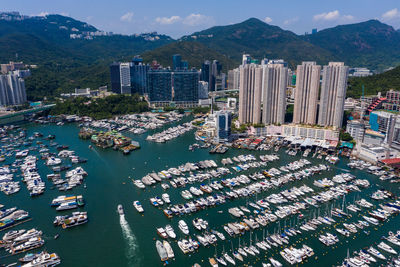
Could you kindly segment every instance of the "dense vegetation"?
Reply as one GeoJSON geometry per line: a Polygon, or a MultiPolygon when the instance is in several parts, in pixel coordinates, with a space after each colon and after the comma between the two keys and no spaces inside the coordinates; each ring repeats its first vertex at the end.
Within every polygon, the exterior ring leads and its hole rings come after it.
{"type": "Polygon", "coordinates": [[[386,72],[372,76],[356,78],[350,78],[348,87],[347,96],[352,97],[359,98],[362,94],[362,84],[364,86],[365,95],[373,95],[379,93],[377,92],[382,92],[383,96],[388,90],[392,89],[396,90],[400,90],[400,66],[386,72]]]}
{"type": "MultiPolygon", "coordinates": [[[[34,17],[19,21],[15,20],[11,21],[0,20],[0,62],[6,62],[10,60],[21,60],[28,64],[37,64],[38,68],[32,70],[32,76],[26,79],[28,100],[57,96],[63,92],[71,92],[74,88],[97,87],[109,84],[109,64],[114,61],[126,61],[141,53],[147,63],[155,59],[165,66],[171,66],[171,55],[178,53],[193,66],[199,68],[205,59],[218,59],[222,64],[225,71],[240,65],[242,53],[248,53],[255,58],[284,58],[292,68],[303,60],[312,60],[322,64],[336,60],[344,61],[347,65],[368,67],[374,70],[380,70],[400,64],[400,32],[387,25],[375,20],[340,26],[324,30],[312,35],[301,36],[253,18],[237,24],[215,27],[186,36],[177,41],[167,36],[155,34],[126,36],[118,35],[96,37],[92,40],[69,39],[70,33],[95,32],[96,28],[83,22],[59,15],[52,15],[45,17],[34,17]]],[[[350,79],[349,96],[357,96],[361,95],[360,84],[365,83],[367,93],[386,90],[397,85],[392,78],[378,81],[381,77],[361,79],[350,79]]]]}
{"type": "Polygon", "coordinates": [[[62,101],[57,101],[57,105],[50,111],[50,115],[70,114],[75,114],[81,116],[89,116],[96,119],[100,119],[109,118],[115,115],[144,112],[149,110],[147,102],[143,101],[140,96],[136,95],[131,96],[127,95],[113,95],[103,98],[91,99],[83,97],[73,98],[62,101]]]}
{"type": "Polygon", "coordinates": [[[123,60],[128,60],[136,55],[174,41],[170,37],[163,35],[158,35],[158,39],[151,41],[142,36],[125,36],[119,35],[96,37],[92,40],[74,40],[69,38],[69,33],[75,33],[72,28],[82,31],[98,31],[94,27],[71,18],[58,15],[51,15],[44,18],[36,17],[19,21],[8,21],[0,20],[0,62],[4,63],[13,60],[21,60],[28,64],[35,64],[39,67],[32,70],[32,76],[26,79],[27,94],[29,101],[45,97],[50,97],[58,95],[62,92],[71,92],[76,88],[97,87],[109,84],[109,64],[114,61],[123,60]]]}
{"type": "Polygon", "coordinates": [[[251,18],[241,23],[224,26],[218,26],[202,31],[193,33],[192,35],[183,37],[182,40],[186,40],[194,42],[199,42],[217,51],[230,57],[235,60],[238,65],[241,62],[242,54],[247,53],[253,57],[259,59],[266,57],[271,59],[282,58],[289,62],[292,67],[304,60],[312,60],[324,63],[335,57],[330,52],[303,40],[298,36],[292,32],[284,30],[276,26],[269,25],[255,18],[251,18]]]}
{"type": "Polygon", "coordinates": [[[387,25],[376,20],[370,20],[364,22],[338,26],[320,31],[314,34],[303,36],[303,39],[332,53],[338,59],[345,62],[347,65],[355,67],[358,66],[367,67],[372,69],[381,71],[389,67],[400,65],[400,32],[387,25]]]}
{"type": "Polygon", "coordinates": [[[234,61],[228,57],[211,49],[200,43],[191,42],[185,41],[178,41],[155,49],[144,53],[143,56],[144,61],[149,62],[153,60],[157,60],[161,65],[166,66],[172,66],[172,55],[179,53],[183,60],[187,60],[189,64],[189,67],[195,67],[200,69],[202,64],[205,60],[212,60],[217,59],[221,63],[223,67],[223,71],[225,72],[238,66],[237,62],[234,61]]]}

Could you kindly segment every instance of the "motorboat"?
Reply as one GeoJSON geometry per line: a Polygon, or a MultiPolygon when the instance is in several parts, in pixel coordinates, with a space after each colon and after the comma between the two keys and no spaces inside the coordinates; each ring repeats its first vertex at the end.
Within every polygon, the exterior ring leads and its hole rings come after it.
{"type": "Polygon", "coordinates": [[[119,215],[124,215],[124,212],[123,208],[121,204],[120,203],[117,207],[117,212],[118,210],[119,215]]]}
{"type": "Polygon", "coordinates": [[[133,205],[135,208],[139,213],[143,213],[144,211],[144,210],[140,202],[139,201],[135,201],[134,200],[133,205]]]}
{"type": "Polygon", "coordinates": [[[176,239],[176,235],[171,225],[166,225],[165,230],[169,237],[174,239],[175,237],[176,239]]]}
{"type": "Polygon", "coordinates": [[[167,252],[164,246],[161,242],[162,241],[157,240],[156,243],[156,248],[161,260],[161,261],[165,261],[169,259],[168,258],[167,252]]]}
{"type": "Polygon", "coordinates": [[[188,226],[184,220],[180,220],[178,224],[179,229],[186,235],[190,234],[189,233],[189,229],[188,226]]]}
{"type": "Polygon", "coordinates": [[[168,241],[164,240],[163,243],[163,245],[167,253],[168,260],[169,259],[175,258],[174,257],[174,253],[172,248],[168,241]]]}

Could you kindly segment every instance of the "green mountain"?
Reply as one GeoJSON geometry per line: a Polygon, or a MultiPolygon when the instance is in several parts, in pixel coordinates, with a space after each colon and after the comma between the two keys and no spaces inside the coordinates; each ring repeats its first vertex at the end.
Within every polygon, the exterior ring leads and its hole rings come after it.
{"type": "Polygon", "coordinates": [[[43,61],[51,60],[58,61],[61,54],[66,60],[80,61],[89,63],[95,60],[116,59],[150,50],[173,41],[173,39],[167,36],[155,33],[129,36],[125,35],[100,35],[105,34],[89,24],[75,20],[71,18],[59,15],[49,15],[45,17],[30,17],[20,20],[15,19],[11,20],[0,20],[0,39],[1,45],[0,54],[0,58],[3,62],[12,59],[17,52],[20,59],[26,61],[26,63],[40,63],[43,61]],[[69,38],[71,34],[83,36],[82,38],[74,39],[69,38]],[[7,48],[3,50],[3,44],[7,48]],[[36,53],[38,49],[42,53],[36,53]],[[84,39],[83,37],[89,38],[90,40],[84,39]]]}
{"type": "Polygon", "coordinates": [[[196,42],[202,43],[208,47],[228,56],[240,63],[243,52],[252,55],[252,57],[260,59],[265,58],[282,58],[289,62],[292,67],[302,61],[311,60],[325,63],[336,57],[331,52],[307,42],[292,32],[284,30],[276,26],[269,25],[256,18],[251,18],[241,23],[224,26],[216,26],[203,31],[193,33],[191,35],[182,37],[181,40],[196,42]]]}
{"type": "MultiPolygon", "coordinates": [[[[154,33],[135,35],[116,35],[105,33],[86,23],[59,15],[49,15],[45,17],[30,17],[12,13],[0,13],[0,63],[18,59],[28,64],[38,64],[38,69],[32,69],[32,76],[26,79],[26,83],[28,98],[32,100],[48,97],[56,96],[63,92],[70,92],[77,87],[87,87],[96,88],[102,85],[109,85],[109,64],[114,61],[128,61],[135,55],[141,54],[146,62],[150,62],[154,59],[166,66],[172,66],[171,58],[173,54],[181,54],[183,59],[187,60],[191,66],[199,68],[204,60],[218,59],[222,64],[225,71],[237,67],[240,63],[243,52],[255,58],[281,58],[287,61],[292,68],[302,61],[312,60],[322,64],[332,61],[343,61],[351,67],[368,67],[374,70],[380,70],[400,64],[400,32],[387,25],[375,20],[354,24],[344,25],[324,30],[312,35],[301,36],[252,18],[240,23],[214,27],[182,37],[178,42],[167,36],[154,33]]],[[[356,82],[352,78],[349,90],[349,95],[358,95],[356,82]]]]}
{"type": "Polygon", "coordinates": [[[362,85],[364,85],[365,95],[372,95],[376,94],[380,91],[384,96],[387,91],[391,89],[400,90],[400,66],[399,66],[391,70],[378,74],[372,76],[364,77],[358,77],[350,78],[348,87],[347,96],[352,97],[360,97],[362,94],[362,85]]]}
{"type": "Polygon", "coordinates": [[[129,36],[123,35],[108,35],[85,23],[60,15],[50,15],[43,17],[12,16],[8,19],[1,19],[5,13],[0,13],[0,62],[4,63],[16,59],[21,60],[28,64],[38,64],[38,69],[32,69],[32,76],[26,79],[26,83],[28,98],[32,100],[39,99],[45,96],[51,97],[63,92],[70,92],[77,87],[88,87],[95,88],[109,83],[109,64],[116,60],[125,60],[133,57],[133,56],[174,41],[170,37],[153,33],[129,36]],[[70,34],[74,34],[81,38],[71,39],[70,34]]]}
{"type": "Polygon", "coordinates": [[[400,32],[395,30],[389,25],[382,23],[377,20],[370,20],[368,21],[354,24],[342,25],[320,31],[314,34],[303,36],[303,39],[330,52],[338,58],[350,66],[359,66],[368,67],[374,70],[383,70],[388,67],[400,65],[400,32]]]}
{"type": "Polygon", "coordinates": [[[223,67],[223,71],[227,72],[227,70],[237,67],[237,63],[225,55],[217,52],[200,43],[194,42],[182,41],[179,41],[157,48],[151,51],[146,52],[142,55],[145,62],[150,62],[156,60],[162,65],[166,67],[168,66],[172,66],[172,56],[175,54],[180,54],[183,60],[187,60],[189,64],[189,67],[201,68],[202,63],[206,60],[212,60],[217,59],[221,63],[223,67]]]}

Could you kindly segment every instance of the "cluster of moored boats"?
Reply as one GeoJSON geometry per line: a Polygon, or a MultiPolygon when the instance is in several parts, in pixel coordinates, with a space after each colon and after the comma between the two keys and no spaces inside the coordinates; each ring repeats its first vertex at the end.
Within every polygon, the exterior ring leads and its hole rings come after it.
{"type": "MultiPolygon", "coordinates": [[[[251,202],[247,202],[246,206],[232,207],[227,210],[233,217],[243,219],[239,222],[232,222],[224,225],[223,228],[230,237],[241,236],[247,231],[251,231],[294,214],[299,214],[299,218],[303,218],[303,211],[310,207],[318,207],[322,204],[343,197],[350,192],[360,192],[371,185],[367,179],[359,179],[347,172],[338,174],[330,179],[325,178],[315,181],[314,186],[325,190],[314,193],[314,189],[306,185],[296,186],[270,195],[262,199],[251,202]],[[288,205],[281,205],[288,202],[293,202],[288,205]],[[251,212],[250,207],[254,208],[251,212]]],[[[274,187],[280,186],[290,181],[300,180],[322,171],[329,170],[328,166],[322,164],[318,166],[307,167],[310,163],[305,158],[284,166],[250,174],[210,181],[213,177],[207,178],[208,183],[204,183],[199,186],[191,185],[189,189],[182,190],[180,195],[189,202],[169,206],[163,213],[169,218],[178,215],[186,214],[225,203],[229,199],[252,196],[274,187]]],[[[330,225],[337,224],[333,217],[344,218],[352,218],[349,212],[358,213],[364,208],[373,208],[373,204],[364,199],[360,199],[344,208],[332,208],[328,211],[326,216],[315,216],[298,224],[298,228],[291,227],[285,228],[283,233],[274,234],[255,242],[253,247],[259,251],[269,247],[261,242],[268,244],[270,248],[274,246],[289,245],[289,237],[304,232],[315,231],[319,225],[330,225]]],[[[218,231],[209,229],[208,222],[201,218],[195,218],[192,226],[203,233],[189,235],[190,230],[184,221],[180,219],[178,227],[187,237],[178,240],[178,246],[184,254],[195,252],[200,246],[208,246],[216,243],[218,239],[225,240],[225,236],[218,231]]],[[[377,225],[399,211],[397,207],[398,201],[382,204],[375,210],[370,210],[359,220],[355,222],[344,222],[341,226],[335,227],[337,233],[347,237],[371,225],[377,225]]],[[[258,254],[248,246],[244,249],[240,244],[238,249],[232,248],[231,254],[225,252],[220,256],[214,255],[209,261],[211,266],[233,264],[237,261],[243,261],[244,256],[240,251],[251,255],[248,251],[258,254]]],[[[280,253],[283,259],[291,264],[298,264],[314,254],[314,250],[304,244],[301,248],[285,247],[280,253]]],[[[319,241],[328,246],[332,246],[339,242],[339,237],[332,233],[327,232],[318,236],[319,241]]],[[[164,239],[176,239],[177,235],[170,224],[165,227],[157,228],[157,233],[164,239]]],[[[179,181],[179,186],[206,181],[192,178],[197,174],[191,173],[189,177],[181,177],[175,178],[171,175],[164,178],[179,181]]],[[[389,191],[379,190],[372,194],[371,199],[380,200],[394,197],[389,191]]],[[[225,165],[234,163],[232,159],[226,158],[221,163],[225,165]]],[[[271,258],[271,264],[275,266],[281,266],[279,262],[271,258]]],[[[370,233],[364,230],[365,235],[370,233]]],[[[394,242],[395,238],[389,237],[394,242]]],[[[170,188],[162,186],[166,190],[170,188]]],[[[164,257],[165,261],[170,257],[164,257]]]]}
{"type": "Polygon", "coordinates": [[[168,141],[172,140],[180,136],[193,129],[193,126],[191,122],[187,122],[177,126],[171,127],[159,133],[156,133],[152,135],[148,135],[146,139],[147,140],[149,141],[153,141],[159,143],[164,143],[168,141]]]}
{"type": "MultiPolygon", "coordinates": [[[[12,230],[5,233],[0,241],[0,247],[4,248],[8,252],[12,255],[14,255],[22,253],[39,248],[43,246],[45,242],[42,235],[42,231],[36,230],[34,227],[33,229],[27,230],[23,229],[19,230],[12,230]]],[[[55,266],[61,263],[59,256],[55,253],[50,253],[43,251],[39,253],[28,253],[24,256],[19,259],[23,267],[40,267],[55,266]]]]}
{"type": "Polygon", "coordinates": [[[95,120],[85,123],[85,126],[88,126],[96,128],[109,129],[114,129],[120,131],[128,130],[133,133],[140,134],[148,130],[159,128],[163,126],[168,123],[180,121],[184,115],[180,114],[176,112],[168,112],[162,114],[150,113],[134,114],[130,114],[118,117],[111,119],[95,120]]]}
{"type": "MultiPolygon", "coordinates": [[[[266,171],[260,173],[256,173],[248,176],[242,175],[239,177],[227,179],[223,179],[219,182],[215,181],[209,185],[203,185],[203,190],[192,187],[191,190],[184,193],[185,196],[194,192],[194,194],[201,192],[208,192],[208,196],[198,198],[186,203],[173,205],[166,209],[164,209],[164,214],[168,217],[195,212],[202,209],[225,203],[227,199],[233,199],[242,197],[246,197],[260,193],[276,186],[277,187],[287,182],[297,180],[293,177],[287,177],[283,178],[281,176],[277,182],[273,183],[274,178],[268,179],[270,180],[265,179],[269,174],[271,178],[272,176],[266,171]],[[213,195],[212,194],[213,191],[222,190],[223,188],[230,189],[213,195]],[[236,189],[235,187],[240,187],[236,189]]],[[[326,168],[324,167],[319,169],[314,169],[315,172],[311,171],[306,172],[307,177],[326,168]]],[[[287,197],[292,198],[296,195],[286,191],[282,191],[287,197]]],[[[301,179],[301,176],[297,176],[297,179],[301,179]]],[[[262,203],[263,199],[257,202],[262,203]]],[[[306,190],[306,187],[302,188],[306,190]]],[[[273,199],[273,196],[269,198],[273,199]]],[[[186,198],[190,200],[190,197],[186,198]]]]}
{"type": "Polygon", "coordinates": [[[42,237],[42,231],[39,231],[33,228],[27,231],[25,229],[19,230],[13,230],[6,233],[3,237],[0,244],[6,251],[13,255],[21,253],[38,248],[44,245],[45,241],[42,237]]]}
{"type": "MultiPolygon", "coordinates": [[[[312,204],[310,200],[302,205],[300,201],[286,207],[278,206],[275,213],[271,212],[270,204],[279,204],[291,201],[299,201],[299,197],[305,194],[315,192],[311,187],[304,185],[300,187],[292,187],[291,189],[282,191],[278,194],[273,194],[254,203],[248,203],[251,207],[255,208],[256,216],[251,216],[251,211],[245,206],[231,208],[227,211],[235,217],[246,217],[240,222],[235,222],[229,223],[223,227],[229,236],[242,235],[246,230],[250,231],[266,225],[270,222],[274,222],[280,218],[284,218],[289,215],[297,213],[302,209],[306,209],[306,203],[312,204]],[[249,216],[245,216],[246,212],[249,216]]],[[[310,206],[317,206],[316,203],[321,202],[326,202],[344,195],[351,191],[360,191],[357,185],[347,183],[357,183],[363,188],[369,187],[369,183],[345,173],[335,179],[335,182],[339,185],[331,187],[328,191],[321,192],[307,199],[315,200],[315,204],[310,206]]],[[[300,233],[300,231],[313,231],[317,229],[318,225],[323,224],[330,225],[336,221],[330,216],[342,217],[348,214],[338,208],[334,208],[328,216],[320,216],[312,219],[300,225],[299,229],[290,228],[285,230],[284,234],[275,234],[270,236],[265,240],[268,240],[277,246],[284,244],[288,244],[288,237],[300,233]]],[[[208,223],[204,220],[199,218],[192,221],[197,230],[206,231],[203,235],[197,235],[197,240],[191,237],[179,241],[178,246],[185,254],[195,251],[199,245],[207,246],[216,242],[218,232],[214,230],[208,231],[208,223]]],[[[287,248],[281,252],[282,257],[287,261],[292,264],[300,262],[313,253],[312,249],[304,245],[302,249],[287,248]]],[[[165,228],[158,228],[157,231],[162,238],[176,238],[176,234],[170,224],[165,228]]],[[[337,236],[328,233],[320,237],[320,241],[329,245],[335,244],[338,240],[337,236]]],[[[210,263],[215,261],[221,263],[221,259],[229,262],[231,258],[234,263],[234,258],[238,259],[234,252],[233,257],[226,255],[230,258],[223,257],[218,257],[210,259],[210,263]]],[[[356,202],[359,207],[370,207],[373,205],[364,199],[362,199],[356,202]]],[[[186,229],[187,225],[181,220],[179,224],[179,229],[182,225],[186,226],[181,229],[186,229]]],[[[348,206],[357,212],[360,209],[352,205],[348,206]]],[[[345,227],[352,228],[351,224],[344,224],[345,227]]],[[[368,223],[364,221],[359,224],[364,225],[368,223]]],[[[257,247],[261,247],[263,243],[258,243],[257,247]]],[[[221,241],[226,238],[220,233],[222,236],[221,241]]],[[[241,255],[238,251],[236,255],[241,255]]],[[[188,229],[185,234],[189,233],[188,229]]]]}
{"type": "Polygon", "coordinates": [[[4,208],[0,209],[0,231],[10,228],[24,222],[28,221],[30,218],[30,216],[28,212],[17,208],[18,207],[7,208],[9,209],[4,208]]]}
{"type": "Polygon", "coordinates": [[[342,266],[359,267],[368,267],[369,265],[378,263],[378,261],[386,261],[386,266],[400,266],[400,259],[397,255],[399,254],[392,246],[400,247],[400,231],[397,231],[397,233],[389,232],[388,237],[383,237],[387,242],[382,241],[377,244],[377,249],[373,246],[371,246],[367,249],[363,249],[354,252],[354,256],[350,257],[348,252],[348,256],[343,260],[342,266]],[[387,244],[388,241],[391,245],[387,244]]]}
{"type": "MultiPolygon", "coordinates": [[[[71,168],[71,165],[63,165],[63,161],[67,160],[72,164],[85,163],[86,159],[81,158],[75,154],[73,150],[67,150],[68,146],[64,145],[59,145],[53,141],[55,135],[50,135],[44,138],[42,134],[38,132],[33,133],[31,137],[26,138],[26,132],[18,128],[14,128],[7,130],[1,129],[1,161],[9,160],[12,156],[16,156],[12,163],[0,167],[0,190],[7,195],[17,193],[20,189],[20,185],[18,181],[14,181],[14,175],[22,180],[25,184],[31,196],[37,196],[44,193],[46,186],[38,171],[38,159],[42,159],[44,164],[48,166],[54,173],[48,174],[47,177],[59,190],[69,190],[83,182],[83,177],[87,175],[82,167],[77,167],[66,172],[64,178],[61,177],[61,171],[65,171],[71,168]],[[49,149],[54,146],[58,153],[51,153],[49,149]],[[44,140],[50,141],[45,145],[44,140]]],[[[0,241],[0,246],[13,255],[40,248],[44,245],[45,241],[41,231],[34,229],[27,230],[22,229],[20,230],[8,230],[0,241]]],[[[0,204],[0,231],[8,229],[27,221],[31,219],[29,213],[16,207],[8,208],[4,208],[0,204]]],[[[33,267],[44,266],[54,266],[60,264],[60,257],[55,253],[49,253],[44,251],[39,253],[29,253],[19,259],[23,266],[33,267]]],[[[61,196],[53,200],[51,205],[55,207],[57,211],[73,209],[84,205],[85,204],[82,196],[61,196]]],[[[63,228],[69,228],[87,222],[87,216],[86,212],[75,212],[70,215],[61,216],[56,219],[63,228]]]]}

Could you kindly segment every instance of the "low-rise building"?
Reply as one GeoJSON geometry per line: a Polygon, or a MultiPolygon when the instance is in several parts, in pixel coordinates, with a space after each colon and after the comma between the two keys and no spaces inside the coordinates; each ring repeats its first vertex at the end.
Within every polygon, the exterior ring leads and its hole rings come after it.
{"type": "Polygon", "coordinates": [[[367,145],[380,145],[384,142],[385,138],[385,135],[377,131],[374,131],[370,129],[366,129],[365,132],[363,140],[363,143],[367,145]]]}
{"type": "Polygon", "coordinates": [[[360,147],[358,157],[368,162],[377,163],[382,160],[387,159],[396,158],[398,155],[398,151],[380,146],[372,145],[363,145],[361,146],[360,147]]]}
{"type": "Polygon", "coordinates": [[[285,125],[270,125],[263,127],[251,127],[249,133],[256,136],[276,136],[291,137],[303,139],[307,138],[315,140],[322,140],[339,141],[339,131],[328,128],[317,127],[309,126],[305,126],[290,124],[285,125]]]}

